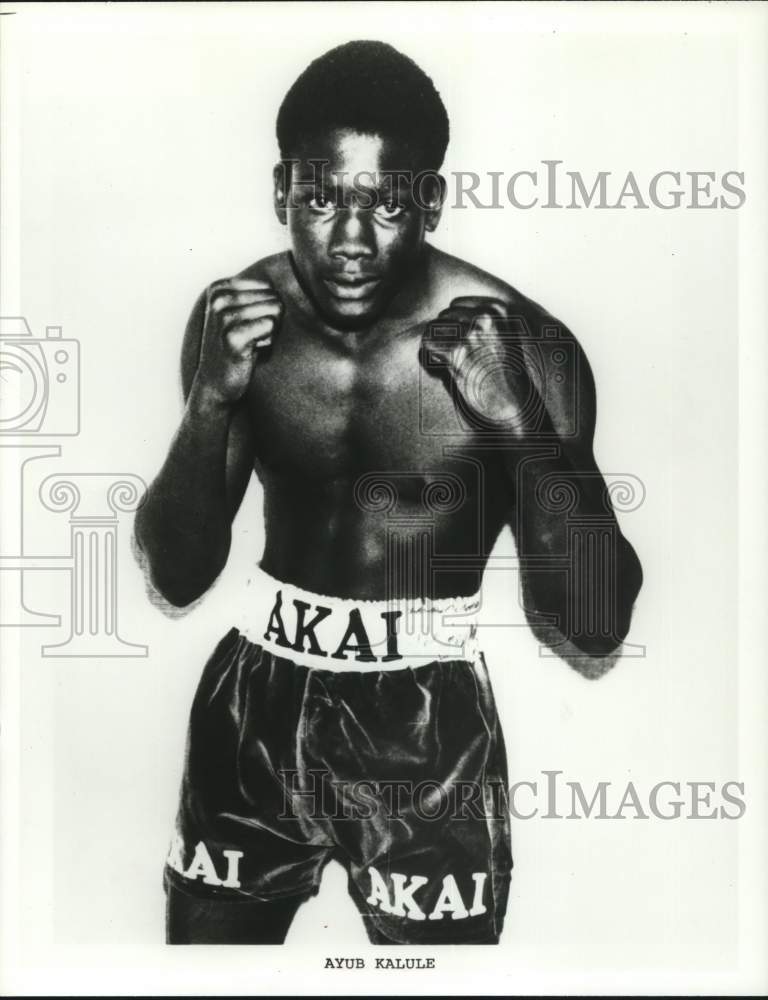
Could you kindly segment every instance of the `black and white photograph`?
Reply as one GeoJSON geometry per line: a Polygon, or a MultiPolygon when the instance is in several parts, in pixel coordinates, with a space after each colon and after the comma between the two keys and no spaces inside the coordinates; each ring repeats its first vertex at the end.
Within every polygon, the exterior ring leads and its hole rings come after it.
{"type": "Polygon", "coordinates": [[[2,258],[0,281],[0,696],[0,991],[5,995],[764,995],[767,986],[766,687],[762,630],[766,593],[766,238],[768,9],[763,3],[221,3],[0,3],[2,258]]]}

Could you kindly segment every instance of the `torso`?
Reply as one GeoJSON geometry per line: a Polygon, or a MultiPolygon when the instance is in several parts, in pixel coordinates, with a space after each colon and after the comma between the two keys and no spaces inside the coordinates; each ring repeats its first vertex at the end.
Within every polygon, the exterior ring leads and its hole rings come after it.
{"type": "Polygon", "coordinates": [[[249,277],[267,276],[284,300],[285,312],[269,361],[256,367],[246,403],[255,437],[255,469],[265,493],[266,544],[262,565],[272,575],[321,594],[376,599],[392,596],[449,596],[476,593],[486,560],[510,512],[512,499],[502,477],[497,452],[483,446],[482,434],[459,418],[447,384],[424,370],[418,356],[425,322],[439,313],[456,295],[501,295],[513,290],[463,263],[433,250],[422,297],[408,316],[372,330],[351,344],[318,327],[297,284],[287,254],[269,258],[243,273],[249,277]]]}

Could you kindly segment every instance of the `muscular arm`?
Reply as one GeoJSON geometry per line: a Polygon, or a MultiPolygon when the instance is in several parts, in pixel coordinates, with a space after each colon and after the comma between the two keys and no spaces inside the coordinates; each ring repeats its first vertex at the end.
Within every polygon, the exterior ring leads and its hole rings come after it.
{"type": "Polygon", "coordinates": [[[572,350],[565,378],[574,391],[576,423],[551,379],[543,385],[532,366],[532,379],[546,403],[546,413],[521,449],[513,448],[504,456],[504,467],[517,500],[511,522],[521,560],[524,603],[528,619],[535,636],[586,677],[598,677],[617,662],[621,644],[629,630],[633,606],[642,582],[642,569],[633,548],[621,532],[593,452],[596,409],[595,386],[588,360],[575,339],[571,339],[572,350]]]}
{"type": "Polygon", "coordinates": [[[432,359],[443,363],[469,413],[473,413],[497,454],[508,495],[509,517],[521,563],[523,595],[527,618],[535,636],[585,676],[596,677],[613,665],[629,628],[633,605],[643,580],[639,560],[619,529],[604,480],[593,455],[596,404],[594,383],[586,356],[570,332],[535,304],[508,288],[501,298],[480,295],[456,297],[427,329],[427,352],[432,359]],[[556,332],[560,357],[556,363],[546,328],[556,332]]]}
{"type": "Polygon", "coordinates": [[[179,607],[189,604],[208,590],[225,565],[230,549],[232,521],[242,501],[253,466],[253,447],[249,425],[241,403],[226,403],[197,376],[206,306],[205,293],[195,305],[188,323],[182,347],[181,374],[185,407],[183,417],[160,472],[150,486],[146,499],[136,516],[135,536],[153,585],[170,604],[179,607]]]}

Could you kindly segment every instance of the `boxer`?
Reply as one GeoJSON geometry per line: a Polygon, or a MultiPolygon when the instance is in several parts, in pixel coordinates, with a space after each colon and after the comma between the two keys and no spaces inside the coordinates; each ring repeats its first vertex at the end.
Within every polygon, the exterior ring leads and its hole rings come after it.
{"type": "Polygon", "coordinates": [[[568,328],[513,287],[427,242],[440,220],[447,185],[439,174],[449,138],[448,116],[431,79],[407,57],[380,42],[349,42],[316,59],[291,86],[276,118],[280,160],[274,172],[274,208],[290,247],[204,289],[193,309],[183,342],[181,364],[185,409],[177,434],[136,518],[135,538],[153,588],[172,606],[187,607],[208,590],[227,564],[235,516],[254,470],[263,487],[266,542],[224,636],[208,661],[193,704],[177,825],[165,869],[168,940],[173,943],[281,943],[300,904],[318,890],[323,867],[332,856],[346,865],[350,890],[374,944],[497,943],[503,925],[511,869],[504,743],[475,626],[483,568],[502,529],[511,526],[519,554],[526,616],[536,636],[587,677],[597,677],[617,660],[642,580],[639,560],[619,528],[592,449],[596,392],[586,355],[568,328]],[[469,791],[470,811],[442,808],[456,790],[469,791]],[[383,791],[396,787],[403,793],[395,803],[383,791]]]}

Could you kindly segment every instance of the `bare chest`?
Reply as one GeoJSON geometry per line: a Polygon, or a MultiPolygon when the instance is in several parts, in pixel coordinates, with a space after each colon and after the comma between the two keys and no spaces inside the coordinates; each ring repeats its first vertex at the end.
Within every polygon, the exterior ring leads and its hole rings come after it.
{"type": "Polygon", "coordinates": [[[458,417],[450,391],[438,378],[423,369],[419,360],[420,330],[408,331],[352,352],[342,351],[287,324],[276,341],[271,358],[255,371],[248,400],[255,435],[258,462],[276,473],[314,482],[356,478],[367,472],[410,472],[422,479],[439,475],[455,465],[445,446],[472,448],[472,434],[458,417]]]}

